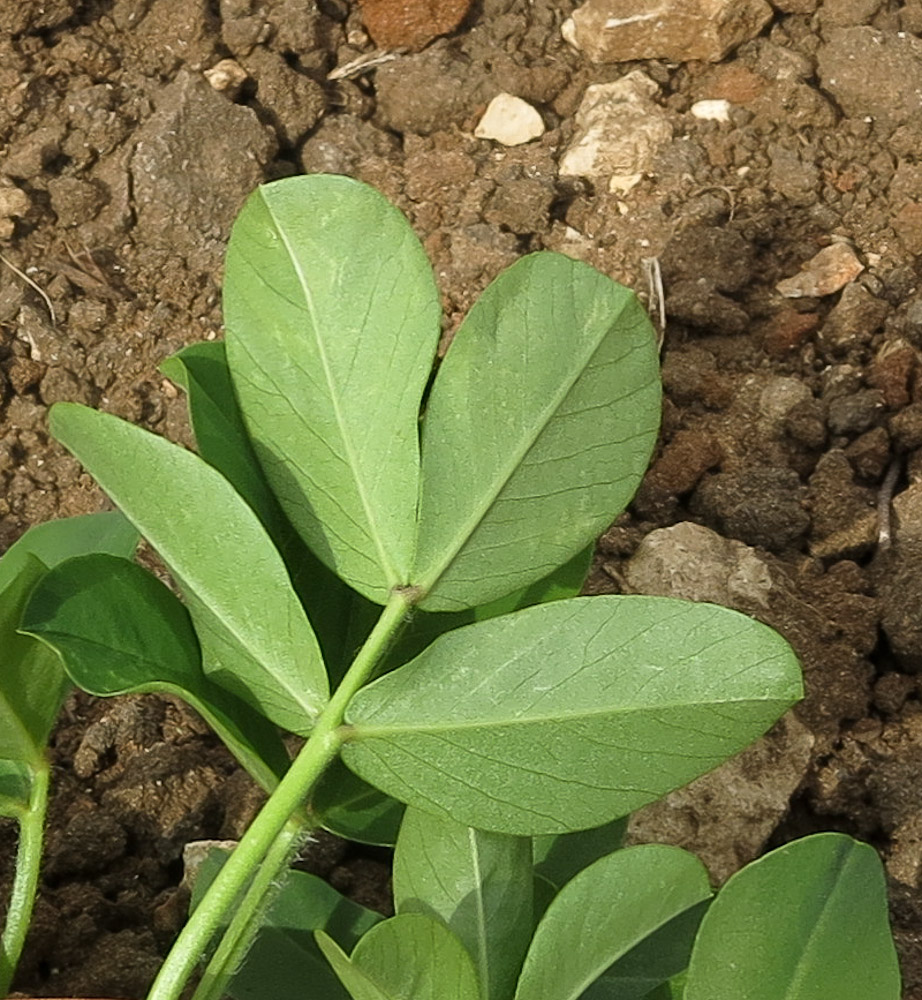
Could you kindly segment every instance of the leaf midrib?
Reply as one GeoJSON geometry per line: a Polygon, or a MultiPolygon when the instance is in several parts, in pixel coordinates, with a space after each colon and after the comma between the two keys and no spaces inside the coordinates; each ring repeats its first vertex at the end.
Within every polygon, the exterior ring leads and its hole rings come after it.
{"type": "Polygon", "coordinates": [[[696,710],[713,706],[727,706],[788,704],[788,699],[775,696],[767,698],[748,697],[715,701],[700,701],[592,709],[565,712],[549,715],[508,717],[420,724],[416,723],[404,725],[393,723],[382,725],[347,720],[346,725],[357,734],[357,739],[384,738],[391,734],[422,733],[434,733],[474,729],[507,727],[547,723],[554,724],[613,716],[628,716],[633,714],[666,711],[675,709],[696,710]]]}

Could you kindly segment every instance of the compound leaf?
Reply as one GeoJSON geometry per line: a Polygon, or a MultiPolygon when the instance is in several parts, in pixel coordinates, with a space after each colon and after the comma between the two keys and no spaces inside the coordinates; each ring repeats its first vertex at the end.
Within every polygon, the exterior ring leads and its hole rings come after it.
{"type": "Polygon", "coordinates": [[[702,922],[690,961],[684,995],[685,1000],[809,1000],[899,1000],[901,987],[897,958],[889,927],[885,876],[879,857],[872,848],[840,833],[822,833],[789,843],[745,867],[726,882],[702,922]]]}
{"type": "Polygon", "coordinates": [[[263,186],[249,198],[234,225],[226,260],[224,304],[228,361],[243,416],[262,467],[285,512],[316,555],[356,590],[382,604],[394,586],[407,583],[413,557],[419,471],[418,416],[439,336],[440,304],[430,265],[407,220],[375,190],[346,177],[317,175],[290,178],[263,186]]]}
{"type": "Polygon", "coordinates": [[[317,642],[278,553],[252,509],[221,474],[193,453],[116,417],[75,404],[60,403],[51,408],[51,431],[83,464],[165,561],[181,588],[191,614],[202,649],[205,670],[215,681],[249,702],[283,728],[306,735],[329,694],[327,678],[317,642]]]}
{"type": "Polygon", "coordinates": [[[393,879],[395,906],[398,913],[421,912],[439,918],[455,933],[474,960],[485,1000],[506,1000],[511,994],[532,933],[533,895],[531,844],[529,839],[482,831],[411,808],[406,811],[397,842],[393,879]]]}
{"type": "Polygon", "coordinates": [[[368,685],[354,697],[345,714],[351,728],[341,756],[361,777],[402,801],[481,829],[526,835],[568,832],[599,825],[627,813],[710,770],[760,736],[802,693],[800,670],[791,648],[777,633],[750,618],[724,608],[658,597],[599,596],[554,602],[448,632],[408,664],[368,685]]]}
{"type": "Polygon", "coordinates": [[[679,848],[662,845],[645,845],[620,850],[591,864],[559,891],[540,921],[527,954],[515,994],[515,1000],[575,1000],[615,962],[678,915],[711,896],[708,875],[700,860],[679,848]]]}
{"type": "Polygon", "coordinates": [[[34,589],[22,617],[21,629],[57,651],[71,680],[84,690],[101,697],[127,693],[161,692],[177,695],[195,708],[214,729],[247,770],[265,788],[271,792],[288,766],[288,756],[275,729],[266,719],[234,695],[210,681],[202,670],[199,644],[186,608],[164,585],[138,565],[114,556],[98,554],[69,559],[46,573],[34,589]]]}
{"type": "Polygon", "coordinates": [[[650,323],[634,294],[589,266],[555,253],[543,252],[520,259],[489,286],[462,323],[436,377],[423,422],[419,544],[411,583],[421,589],[423,610],[446,611],[483,604],[531,583],[568,561],[595,538],[627,504],[640,482],[656,440],[660,411],[657,341],[650,323]]]}

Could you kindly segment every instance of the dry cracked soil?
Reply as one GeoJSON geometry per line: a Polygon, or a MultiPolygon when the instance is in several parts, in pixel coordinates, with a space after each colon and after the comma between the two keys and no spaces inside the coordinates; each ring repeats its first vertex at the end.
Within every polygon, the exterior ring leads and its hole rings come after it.
{"type": "MultiPolygon", "coordinates": [[[[445,309],[444,342],[492,276],[526,252],[547,247],[587,261],[661,305],[646,262],[659,261],[663,291],[663,431],[652,466],[633,504],[600,540],[587,593],[662,593],[727,603],[780,629],[804,664],[808,696],[763,742],[722,769],[633,818],[631,838],[671,840],[700,852],[718,881],[769,847],[814,830],[841,830],[873,843],[885,863],[907,1000],[922,999],[922,398],[922,109],[922,5],[916,0],[786,0],[757,35],[714,62],[669,58],[593,63],[560,33],[575,0],[479,0],[450,34],[377,53],[357,2],[333,0],[0,0],[0,552],[38,521],[103,508],[106,498],[46,431],[47,408],[57,400],[82,400],[190,444],[183,398],[157,371],[160,361],[190,342],[221,337],[221,267],[230,224],[246,195],[260,182],[302,172],[343,172],[373,184],[405,211],[433,261],[445,309]],[[639,115],[656,121],[660,139],[628,183],[560,171],[586,90],[640,71],[648,82],[639,115]],[[527,101],[542,116],[544,134],[513,147],[474,134],[489,101],[503,91],[527,101]]],[[[238,836],[259,799],[195,715],[178,703],[145,696],[104,702],[73,696],[53,740],[55,791],[40,901],[16,988],[31,996],[142,996],[184,915],[180,854],[189,839],[238,836]]],[[[388,910],[388,857],[326,837],[303,863],[365,904],[388,910]]],[[[8,877],[15,831],[1,826],[0,864],[8,877]]]]}

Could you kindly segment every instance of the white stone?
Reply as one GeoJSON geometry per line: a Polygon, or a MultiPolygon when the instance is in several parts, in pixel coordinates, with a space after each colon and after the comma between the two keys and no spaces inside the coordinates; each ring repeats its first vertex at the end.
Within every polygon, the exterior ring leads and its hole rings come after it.
{"type": "Polygon", "coordinates": [[[589,86],[575,116],[577,130],[571,143],[561,158],[559,173],[565,175],[607,179],[611,192],[625,193],[652,169],[655,158],[664,145],[672,139],[672,129],[662,108],[651,99],[660,91],[655,82],[640,71],[634,71],[616,82],[589,86]]]}
{"type": "Polygon", "coordinates": [[[504,92],[499,94],[491,100],[474,133],[477,138],[491,139],[508,146],[519,145],[540,137],[545,131],[545,125],[538,111],[524,100],[515,96],[504,92]]]}
{"type": "Polygon", "coordinates": [[[204,71],[204,76],[213,89],[224,94],[234,100],[248,78],[247,71],[233,59],[226,58],[221,60],[211,68],[204,71]]]}
{"type": "Polygon", "coordinates": [[[742,42],[755,37],[772,17],[772,7],[764,0],[587,0],[561,27],[563,38],[596,62],[619,62],[661,58],[679,62],[691,60],[717,61],[742,42]]]}
{"type": "Polygon", "coordinates": [[[812,258],[803,264],[800,273],[777,283],[776,290],[786,298],[821,297],[832,294],[842,289],[857,277],[864,269],[864,265],[860,262],[855,253],[845,242],[834,242],[820,251],[812,258]]]}
{"type": "Polygon", "coordinates": [[[712,120],[727,124],[730,120],[729,112],[731,107],[730,102],[724,99],[704,99],[694,103],[690,109],[693,116],[702,120],[712,120]]]}

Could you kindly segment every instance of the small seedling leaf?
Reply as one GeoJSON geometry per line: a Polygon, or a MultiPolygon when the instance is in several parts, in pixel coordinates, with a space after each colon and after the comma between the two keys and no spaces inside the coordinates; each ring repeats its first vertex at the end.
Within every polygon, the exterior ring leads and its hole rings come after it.
{"type": "Polygon", "coordinates": [[[656,439],[660,412],[660,387],[655,332],[634,294],[589,266],[555,253],[542,252],[520,259],[489,286],[462,323],[436,377],[423,422],[419,541],[412,582],[426,595],[419,604],[424,610],[447,611],[483,604],[530,584],[572,558],[598,535],[626,505],[640,483],[656,439]]]}
{"type": "Polygon", "coordinates": [[[210,681],[202,670],[199,646],[188,612],[175,595],[142,567],[121,558],[99,554],[68,559],[44,575],[33,591],[22,617],[21,629],[44,642],[58,653],[71,680],[85,691],[98,696],[152,692],[175,694],[193,706],[208,722],[251,775],[270,792],[287,769],[288,757],[275,728],[263,717],[231,693],[210,681]]]}
{"type": "Polygon", "coordinates": [[[375,926],[363,936],[350,957],[323,931],[316,932],[319,946],[354,1000],[482,1000],[474,967],[468,953],[457,937],[438,920],[425,914],[409,913],[398,915],[375,926]]]}
{"type": "Polygon", "coordinates": [[[51,410],[51,431],[83,464],[165,561],[181,588],[201,645],[205,670],[212,679],[250,703],[283,728],[305,735],[327,698],[327,678],[317,642],[291,584],[284,563],[253,511],[222,475],[193,453],[116,417],[74,404],[58,403],[51,410]]]}
{"type": "Polygon", "coordinates": [[[823,833],[789,843],[745,867],[726,882],[702,922],[689,964],[684,1000],[820,1000],[899,1000],[901,989],[897,957],[889,928],[885,874],[876,851],[842,834],[823,833]]]}
{"type": "Polygon", "coordinates": [[[408,664],[370,684],[354,697],[345,715],[351,729],[342,757],[361,777],[402,801],[481,829],[527,835],[570,832],[599,825],[626,814],[710,770],[757,738],[802,695],[801,673],[793,651],[775,631],[743,615],[716,606],[655,597],[602,596],[558,601],[449,632],[408,664]]]}
{"type": "Polygon", "coordinates": [[[384,604],[392,587],[408,583],[413,556],[419,470],[418,415],[439,337],[440,304],[429,261],[406,219],[375,190],[346,177],[316,175],[290,178],[260,187],[249,199],[235,222],[227,254],[224,299],[228,361],[243,416],[268,481],[293,524],[319,558],[360,593],[384,604]]]}
{"type": "Polygon", "coordinates": [[[53,725],[70,685],[55,654],[33,638],[19,634],[17,630],[30,593],[46,572],[46,566],[27,551],[18,561],[18,571],[0,592],[0,758],[32,768],[41,766],[41,759],[53,725]]]}
{"type": "Polygon", "coordinates": [[[645,845],[624,849],[596,861],[564,886],[549,906],[539,924],[526,957],[515,995],[515,1000],[575,1000],[615,962],[672,919],[711,896],[707,871],[698,859],[679,848],[663,845],[645,845]]]}
{"type": "Polygon", "coordinates": [[[531,846],[529,839],[477,830],[409,807],[404,817],[396,847],[393,879],[395,906],[398,913],[426,913],[441,920],[455,933],[475,961],[484,1000],[505,1000],[511,995],[532,934],[533,894],[531,846]]]}

